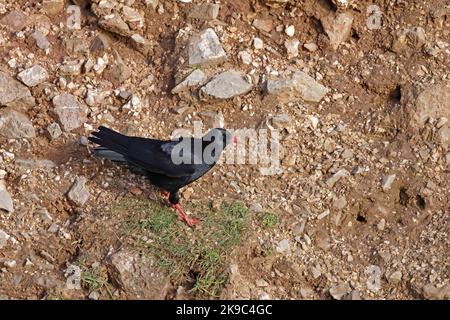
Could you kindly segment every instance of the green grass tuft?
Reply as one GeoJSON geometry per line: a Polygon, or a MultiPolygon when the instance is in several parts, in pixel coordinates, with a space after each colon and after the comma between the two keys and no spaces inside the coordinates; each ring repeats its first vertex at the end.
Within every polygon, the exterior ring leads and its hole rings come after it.
{"type": "Polygon", "coordinates": [[[269,228],[267,229],[275,227],[278,223],[278,217],[275,213],[267,212],[263,215],[261,223],[262,223],[263,228],[269,228]]]}

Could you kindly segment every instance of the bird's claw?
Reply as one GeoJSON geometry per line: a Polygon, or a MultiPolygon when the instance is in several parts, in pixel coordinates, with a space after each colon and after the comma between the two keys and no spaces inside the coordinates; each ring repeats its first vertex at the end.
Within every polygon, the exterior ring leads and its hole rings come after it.
{"type": "Polygon", "coordinates": [[[201,222],[199,219],[189,217],[183,210],[179,204],[174,205],[173,206],[179,213],[179,218],[177,219],[184,221],[189,227],[193,228],[201,222]]]}
{"type": "Polygon", "coordinates": [[[180,214],[178,218],[179,221],[184,221],[189,227],[194,228],[201,222],[199,219],[187,217],[180,214]]]}

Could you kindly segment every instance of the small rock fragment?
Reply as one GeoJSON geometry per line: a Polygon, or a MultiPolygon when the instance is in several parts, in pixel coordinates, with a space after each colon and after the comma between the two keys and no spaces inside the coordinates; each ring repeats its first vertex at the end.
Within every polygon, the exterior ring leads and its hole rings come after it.
{"type": "Polygon", "coordinates": [[[200,3],[202,4],[197,4],[192,7],[192,8],[189,12],[188,17],[190,18],[202,20],[213,20],[217,19],[219,12],[220,8],[220,4],[204,3],[200,3]]]}
{"type": "Polygon", "coordinates": [[[129,36],[131,32],[131,31],[127,23],[117,14],[112,14],[107,16],[103,16],[99,21],[99,25],[104,29],[113,33],[115,33],[122,36],[129,36]]]}
{"type": "Polygon", "coordinates": [[[37,30],[31,34],[31,36],[34,40],[36,44],[37,47],[47,52],[50,48],[50,43],[46,37],[41,31],[37,30]]]}
{"type": "Polygon", "coordinates": [[[318,48],[317,44],[315,43],[307,43],[303,45],[308,51],[313,52],[317,50],[318,48]]]}
{"type": "Polygon", "coordinates": [[[290,243],[289,239],[284,239],[280,241],[277,246],[276,249],[277,252],[282,253],[290,250],[290,243]]]}
{"type": "Polygon", "coordinates": [[[35,100],[31,94],[30,90],[25,86],[8,75],[0,71],[0,106],[5,106],[20,109],[27,109],[35,105],[35,100]]]}
{"type": "Polygon", "coordinates": [[[295,33],[295,27],[292,25],[290,25],[286,27],[285,30],[286,35],[290,36],[288,37],[293,37],[295,33]]]}
{"type": "Polygon", "coordinates": [[[269,33],[272,31],[273,27],[273,20],[271,19],[255,19],[252,24],[256,29],[269,33]]]}
{"type": "Polygon", "coordinates": [[[5,26],[11,31],[16,32],[20,31],[25,28],[26,25],[28,20],[28,16],[23,13],[22,11],[16,10],[10,12],[0,20],[0,24],[4,25],[5,26]]]}
{"type": "Polygon", "coordinates": [[[351,289],[348,283],[341,283],[337,285],[330,288],[329,292],[332,297],[337,300],[340,300],[351,291],[351,289]]]}
{"type": "Polygon", "coordinates": [[[276,98],[278,101],[283,103],[292,102],[298,98],[300,98],[308,102],[320,102],[323,97],[329,92],[329,89],[320,84],[307,74],[301,71],[297,71],[292,75],[291,79],[280,78],[276,79],[269,79],[267,82],[267,94],[276,98]]]}
{"type": "Polygon", "coordinates": [[[213,29],[209,28],[204,31],[198,35],[192,38],[189,43],[189,66],[203,65],[207,65],[216,64],[225,61],[227,57],[225,52],[221,44],[217,35],[213,29]]]}
{"type": "Polygon", "coordinates": [[[7,191],[5,182],[2,180],[0,180],[0,210],[4,210],[11,213],[14,212],[13,202],[11,196],[7,191]]]}
{"type": "Polygon", "coordinates": [[[85,185],[87,181],[86,177],[80,177],[76,177],[74,184],[72,186],[69,191],[67,195],[69,200],[71,201],[78,206],[82,206],[86,203],[90,196],[90,194],[85,185]]]}
{"type": "Polygon", "coordinates": [[[63,130],[69,132],[74,129],[78,128],[84,124],[87,120],[85,107],[79,103],[76,97],[70,94],[64,93],[53,98],[54,111],[63,130]]]}
{"type": "Polygon", "coordinates": [[[331,47],[335,50],[337,50],[340,44],[345,41],[350,37],[353,20],[353,15],[348,12],[343,12],[345,13],[340,13],[335,16],[331,14],[321,19],[321,22],[325,32],[328,36],[331,47]]]}
{"type": "Polygon", "coordinates": [[[329,178],[328,179],[326,182],[326,183],[329,187],[333,187],[341,178],[349,176],[351,174],[345,169],[341,169],[338,171],[329,178]]]}
{"type": "Polygon", "coordinates": [[[34,127],[28,117],[24,114],[11,109],[8,109],[0,111],[0,135],[5,137],[9,139],[14,139],[25,138],[30,139],[36,136],[34,127]]]}
{"type": "Polygon", "coordinates": [[[48,74],[46,70],[47,69],[45,69],[39,65],[35,65],[30,68],[26,69],[18,74],[18,79],[23,83],[29,87],[33,87],[41,83],[47,79],[48,78],[48,74]]]}
{"type": "Polygon", "coordinates": [[[243,51],[239,52],[239,57],[243,63],[247,65],[251,64],[252,60],[252,58],[249,52],[247,51],[243,51]]]}
{"type": "Polygon", "coordinates": [[[191,73],[181,82],[172,89],[172,94],[177,94],[189,88],[203,85],[207,80],[207,77],[205,73],[199,69],[196,69],[191,73]]]}
{"type": "Polygon", "coordinates": [[[284,44],[287,52],[288,58],[289,59],[291,59],[298,56],[299,54],[299,49],[300,41],[297,39],[289,39],[291,40],[286,40],[284,44]]]}
{"type": "Polygon", "coordinates": [[[51,139],[56,139],[61,136],[62,132],[62,131],[58,123],[51,123],[47,128],[47,130],[51,139]]]}
{"type": "Polygon", "coordinates": [[[8,234],[4,231],[0,229],[0,249],[4,248],[6,246],[8,239],[9,241],[10,235],[8,234]]]}
{"type": "Polygon", "coordinates": [[[431,300],[438,299],[436,300],[450,299],[450,284],[446,284],[446,285],[440,288],[435,287],[432,283],[425,285],[422,290],[423,291],[423,295],[426,299],[431,300]]]}
{"type": "Polygon", "coordinates": [[[397,175],[394,174],[390,175],[383,177],[382,182],[382,190],[386,192],[387,191],[391,189],[392,185],[395,180],[396,176],[397,175]]]}
{"type": "Polygon", "coordinates": [[[263,40],[257,37],[256,36],[253,40],[253,47],[257,50],[259,50],[263,49],[264,45],[264,44],[263,40]]]}
{"type": "Polygon", "coordinates": [[[227,99],[248,93],[252,88],[252,86],[244,80],[240,74],[234,70],[231,70],[223,72],[215,77],[203,87],[202,87],[201,91],[204,95],[212,97],[219,99],[227,99]]]}
{"type": "Polygon", "coordinates": [[[402,275],[401,271],[394,271],[396,272],[392,272],[387,278],[388,282],[394,284],[395,284],[399,283],[402,279],[402,275]]]}

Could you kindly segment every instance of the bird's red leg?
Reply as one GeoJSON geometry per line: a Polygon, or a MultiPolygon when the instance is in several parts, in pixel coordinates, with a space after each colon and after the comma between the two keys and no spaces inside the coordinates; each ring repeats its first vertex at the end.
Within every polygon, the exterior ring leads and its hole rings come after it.
{"type": "Polygon", "coordinates": [[[199,224],[200,222],[201,221],[195,218],[190,218],[183,210],[179,204],[175,204],[177,205],[173,205],[173,206],[180,214],[179,218],[184,221],[185,221],[188,226],[192,228],[199,224]]]}

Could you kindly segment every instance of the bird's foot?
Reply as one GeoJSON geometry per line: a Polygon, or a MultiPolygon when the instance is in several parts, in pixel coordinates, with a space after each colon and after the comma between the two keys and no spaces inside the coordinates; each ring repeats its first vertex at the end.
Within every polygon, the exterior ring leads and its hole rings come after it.
{"type": "Polygon", "coordinates": [[[201,222],[199,219],[189,217],[183,210],[179,204],[174,205],[173,206],[179,213],[179,220],[181,220],[185,222],[189,227],[193,228],[201,222]]]}

